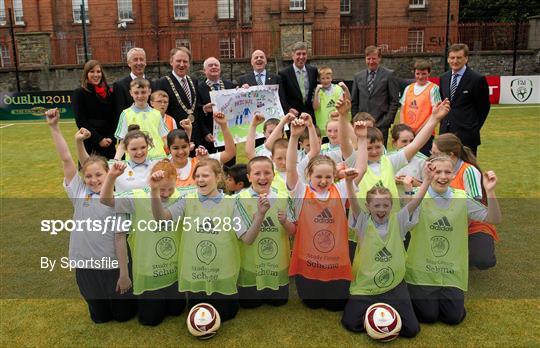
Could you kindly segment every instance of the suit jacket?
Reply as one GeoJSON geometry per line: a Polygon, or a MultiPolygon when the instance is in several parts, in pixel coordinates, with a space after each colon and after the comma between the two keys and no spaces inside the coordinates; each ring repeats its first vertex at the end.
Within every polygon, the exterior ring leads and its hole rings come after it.
{"type": "MultiPolygon", "coordinates": [[[[209,151],[213,151],[214,149],[213,143],[206,142],[204,139],[208,134],[213,134],[213,113],[205,113],[203,110],[203,106],[211,102],[210,96],[210,92],[211,88],[206,84],[206,78],[198,81],[197,90],[197,99],[198,113],[197,115],[199,119],[197,123],[200,128],[200,132],[203,144],[209,151]]],[[[236,87],[234,83],[228,80],[222,79],[225,89],[232,89],[236,87]]]]}
{"type": "Polygon", "coordinates": [[[400,83],[394,75],[392,70],[387,69],[383,67],[379,67],[376,74],[372,92],[369,93],[367,87],[368,69],[365,69],[356,74],[353,79],[353,86],[351,91],[352,103],[351,111],[353,116],[358,112],[367,112],[375,118],[376,122],[376,127],[383,129],[388,129],[393,122],[399,105],[399,95],[400,83]]]}
{"type": "MultiPolygon", "coordinates": [[[[293,65],[291,65],[279,71],[279,77],[280,75],[284,95],[284,99],[281,101],[284,112],[287,113],[290,108],[293,108],[300,112],[305,112],[311,115],[314,123],[315,121],[313,106],[313,99],[314,91],[317,85],[318,73],[318,68],[305,64],[309,82],[309,89],[305,104],[304,102],[293,65]]],[[[324,125],[319,125],[319,127],[324,127],[324,125]]]]}
{"type": "MultiPolygon", "coordinates": [[[[440,134],[449,133],[454,133],[459,137],[464,145],[476,147],[481,143],[480,138],[480,130],[486,119],[490,109],[489,92],[489,87],[485,77],[467,67],[460,81],[455,93],[454,97],[451,101],[451,109],[447,116],[441,121],[440,134]]],[[[440,78],[440,92],[442,100],[446,98],[450,99],[451,71],[446,71],[440,78]]]]}
{"type": "Polygon", "coordinates": [[[128,108],[133,104],[133,99],[129,93],[130,85],[132,79],[130,75],[129,75],[113,83],[114,97],[114,109],[117,119],[124,110],[128,108]]]}
{"type": "MultiPolygon", "coordinates": [[[[182,108],[166,77],[163,77],[155,83],[156,90],[163,90],[169,95],[169,104],[166,113],[175,119],[179,128],[179,121],[187,118],[188,116],[187,112],[182,108]]],[[[190,110],[195,100],[198,80],[192,78],[193,87],[188,83],[191,95],[191,103],[188,99],[183,89],[177,79],[171,72],[167,76],[171,79],[176,90],[183,104],[190,110]]],[[[197,114],[199,108],[195,107],[194,112],[195,120],[193,124],[192,139],[197,145],[201,144],[202,139],[199,131],[199,127],[197,123],[198,119],[197,114]]]]}
{"type": "MultiPolygon", "coordinates": [[[[266,69],[266,74],[265,81],[264,85],[279,85],[278,95],[279,93],[280,103],[282,104],[285,97],[282,85],[280,76],[276,74],[270,72],[266,69]]],[[[240,87],[245,84],[247,84],[250,86],[257,86],[256,77],[254,73],[255,72],[252,72],[239,76],[237,80],[237,85],[240,87]]],[[[285,109],[284,112],[288,112],[285,109]]]]}

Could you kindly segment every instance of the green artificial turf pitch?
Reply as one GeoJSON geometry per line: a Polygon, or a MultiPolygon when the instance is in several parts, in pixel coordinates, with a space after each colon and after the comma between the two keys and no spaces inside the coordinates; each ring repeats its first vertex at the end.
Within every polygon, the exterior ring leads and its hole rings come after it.
{"type": "MultiPolygon", "coordinates": [[[[341,314],[318,310],[309,310],[299,302],[293,287],[288,305],[277,308],[265,306],[252,310],[240,310],[235,319],[222,325],[217,336],[208,341],[200,341],[190,336],[185,326],[186,313],[178,317],[169,317],[158,327],[143,327],[134,319],[126,323],[92,324],[85,303],[78,293],[73,273],[66,270],[40,270],[40,256],[56,257],[67,256],[69,236],[67,232],[52,236],[40,232],[40,219],[70,219],[73,213],[62,189],[62,169],[44,120],[33,122],[4,121],[0,123],[0,197],[1,229],[0,252],[0,341],[3,346],[235,346],[243,347],[256,346],[343,346],[378,345],[363,334],[351,334],[340,326],[341,314]]],[[[419,335],[411,340],[401,338],[389,344],[395,346],[414,344],[421,347],[449,346],[536,346],[540,343],[539,296],[538,218],[540,210],[540,106],[499,106],[492,109],[482,131],[483,142],[479,149],[479,161],[483,170],[494,170],[498,177],[497,193],[502,208],[504,222],[497,227],[502,240],[496,246],[498,265],[489,271],[471,270],[466,303],[467,317],[458,327],[440,324],[422,325],[419,335]]],[[[61,128],[74,154],[73,135],[76,129],[73,121],[65,120],[61,128]]],[[[245,156],[241,144],[238,150],[239,163],[245,156]]]]}

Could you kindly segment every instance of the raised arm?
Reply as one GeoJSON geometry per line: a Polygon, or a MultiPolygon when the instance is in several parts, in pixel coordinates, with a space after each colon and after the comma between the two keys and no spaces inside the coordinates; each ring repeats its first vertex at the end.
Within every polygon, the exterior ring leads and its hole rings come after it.
{"type": "Polygon", "coordinates": [[[358,185],[362,179],[367,169],[368,162],[367,143],[367,121],[357,121],[354,125],[354,131],[357,138],[357,152],[356,164],[355,168],[358,174],[358,175],[354,180],[355,185],[358,185]]]}
{"type": "Polygon", "coordinates": [[[412,142],[404,148],[405,155],[408,161],[426,144],[434,130],[437,124],[447,115],[450,110],[450,101],[447,99],[437,104],[433,109],[432,114],[427,121],[422,129],[418,133],[412,142]]]}
{"type": "Polygon", "coordinates": [[[340,146],[342,154],[343,159],[350,157],[353,151],[353,147],[351,143],[354,133],[351,126],[349,122],[349,112],[351,108],[351,103],[349,99],[345,98],[340,98],[336,104],[336,109],[339,114],[339,134],[340,146]]]}
{"type": "Polygon", "coordinates": [[[406,205],[410,217],[413,213],[417,208],[420,204],[426,193],[431,183],[433,177],[432,170],[430,162],[426,162],[424,166],[424,178],[422,183],[415,195],[409,201],[406,205]]]}
{"type": "Polygon", "coordinates": [[[232,159],[236,154],[236,148],[233,136],[228,126],[227,120],[225,115],[221,112],[217,112],[213,114],[214,120],[220,127],[223,135],[225,149],[220,155],[220,162],[225,163],[232,159]]]}
{"type": "Polygon", "coordinates": [[[296,117],[292,113],[288,113],[283,117],[281,119],[277,126],[274,129],[268,138],[265,140],[264,145],[267,149],[272,149],[273,146],[275,142],[283,137],[283,131],[286,124],[290,124],[296,117]]]}
{"type": "Polygon", "coordinates": [[[192,136],[193,126],[191,121],[187,118],[180,121],[179,124],[186,133],[190,142],[192,141],[192,136]]]}
{"type": "Polygon", "coordinates": [[[254,214],[252,223],[248,230],[239,238],[248,245],[253,244],[259,233],[266,213],[270,207],[270,203],[268,199],[265,194],[261,194],[258,199],[258,208],[256,213],[254,214]]]}
{"type": "Polygon", "coordinates": [[[320,100],[319,93],[322,87],[321,83],[316,86],[316,88],[314,91],[313,101],[312,105],[314,110],[315,110],[319,109],[320,105],[320,100]]]}
{"type": "Polygon", "coordinates": [[[342,81],[337,84],[342,88],[343,92],[343,95],[345,99],[351,100],[351,94],[346,84],[342,81]]]}
{"type": "Polygon", "coordinates": [[[84,146],[84,140],[85,140],[91,137],[91,133],[85,128],[80,128],[75,135],[76,145],[79,161],[81,165],[85,163],[89,156],[84,146]]]}
{"type": "Polygon", "coordinates": [[[288,189],[291,190],[295,188],[298,181],[297,160],[297,150],[299,138],[303,132],[306,126],[303,118],[299,118],[291,122],[291,130],[290,137],[287,150],[286,165],[286,170],[287,174],[286,179],[286,184],[288,189]]]}
{"type": "Polygon", "coordinates": [[[483,184],[486,191],[487,202],[488,208],[488,213],[486,217],[485,221],[492,224],[497,224],[502,222],[502,215],[498,201],[495,194],[495,189],[497,178],[493,171],[488,171],[483,174],[483,184]]]}
{"type": "Polygon", "coordinates": [[[361,211],[360,205],[356,195],[355,181],[358,179],[359,175],[358,171],[354,168],[349,168],[345,170],[345,177],[346,183],[347,195],[350,205],[351,210],[354,217],[358,216],[361,211]]]}
{"type": "Polygon", "coordinates": [[[112,207],[116,206],[115,205],[114,190],[115,180],[124,172],[127,166],[124,162],[117,161],[111,165],[101,189],[100,196],[100,202],[105,205],[112,207]]]}
{"type": "Polygon", "coordinates": [[[310,160],[312,158],[321,153],[320,152],[321,144],[317,135],[315,126],[313,122],[313,120],[311,116],[307,114],[304,114],[308,117],[304,116],[304,120],[307,124],[308,133],[309,137],[310,149],[309,153],[307,155],[310,160]]]}
{"type": "Polygon", "coordinates": [[[164,208],[160,195],[159,183],[164,177],[164,173],[161,169],[151,174],[149,181],[149,183],[151,190],[151,201],[152,211],[154,218],[159,221],[164,220],[171,220],[172,216],[169,210],[164,208]]]}
{"type": "Polygon", "coordinates": [[[255,157],[256,130],[257,126],[263,123],[265,119],[263,115],[259,112],[256,112],[254,115],[248,131],[248,134],[246,139],[245,150],[248,161],[255,157]]]}
{"type": "Polygon", "coordinates": [[[77,169],[74,163],[68,146],[62,134],[58,123],[60,116],[60,111],[56,108],[45,111],[45,117],[50,129],[52,138],[56,148],[56,150],[62,162],[65,181],[66,185],[69,185],[71,181],[77,173],[77,169]]]}

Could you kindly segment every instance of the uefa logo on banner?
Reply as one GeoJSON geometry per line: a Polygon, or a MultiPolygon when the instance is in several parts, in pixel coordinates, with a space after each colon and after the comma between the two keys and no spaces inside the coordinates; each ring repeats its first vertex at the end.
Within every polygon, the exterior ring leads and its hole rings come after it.
{"type": "Polygon", "coordinates": [[[529,79],[522,78],[518,78],[511,81],[510,85],[510,89],[513,97],[519,102],[523,102],[527,101],[532,94],[533,88],[533,81],[529,79]]]}

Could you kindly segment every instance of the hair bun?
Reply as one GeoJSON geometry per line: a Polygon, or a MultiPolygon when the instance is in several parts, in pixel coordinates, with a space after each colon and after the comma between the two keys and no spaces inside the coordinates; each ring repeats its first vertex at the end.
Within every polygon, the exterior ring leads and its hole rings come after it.
{"type": "Polygon", "coordinates": [[[130,124],[128,127],[128,133],[129,131],[140,130],[140,126],[137,124],[130,124]]]}

